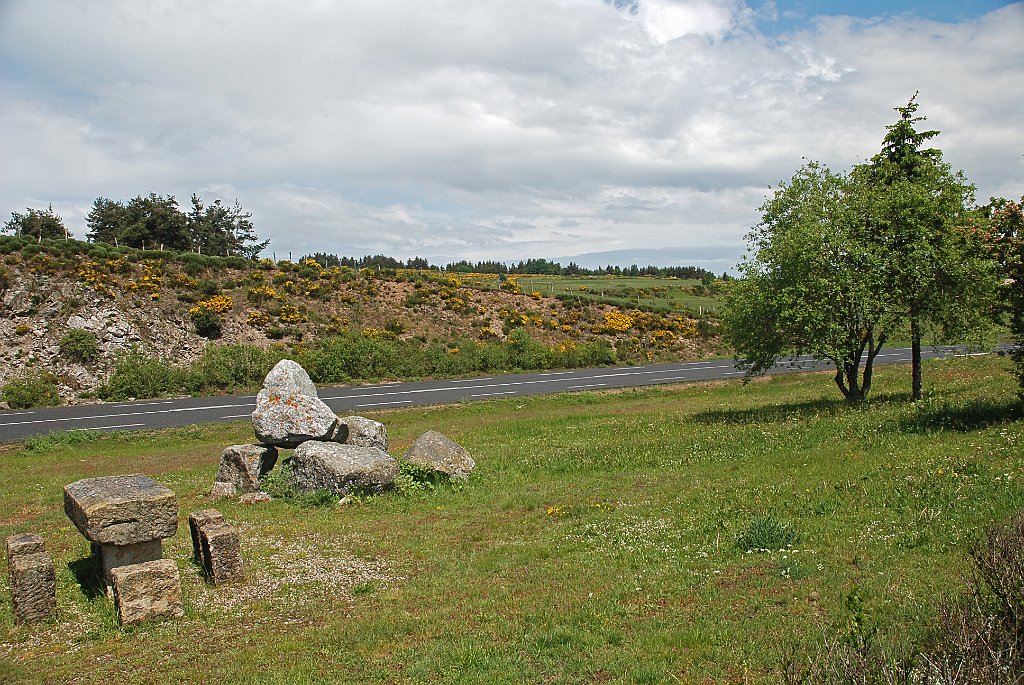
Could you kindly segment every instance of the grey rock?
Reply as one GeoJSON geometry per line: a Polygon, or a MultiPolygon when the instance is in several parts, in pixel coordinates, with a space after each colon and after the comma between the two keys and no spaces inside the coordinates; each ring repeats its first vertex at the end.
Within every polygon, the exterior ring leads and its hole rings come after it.
{"type": "Polygon", "coordinates": [[[237,491],[236,487],[233,483],[215,482],[211,488],[210,497],[215,499],[226,498],[231,498],[235,496],[237,491]]]}
{"type": "Polygon", "coordinates": [[[340,441],[352,445],[363,447],[375,447],[385,452],[389,449],[386,427],[381,423],[361,416],[347,416],[339,419],[340,426],[344,426],[344,431],[339,431],[339,436],[344,435],[340,441]]]}
{"type": "Polygon", "coordinates": [[[236,491],[242,493],[260,490],[260,479],[273,468],[278,458],[278,451],[274,446],[249,444],[228,446],[222,453],[219,469],[216,478],[216,482],[233,483],[236,487],[236,491]]]}
{"type": "Polygon", "coordinates": [[[279,395],[301,394],[313,397],[318,397],[316,389],[308,374],[300,364],[288,359],[279,361],[268,374],[263,383],[263,389],[269,390],[279,395]]]}
{"type": "Polygon", "coordinates": [[[430,430],[424,433],[417,438],[404,456],[404,460],[410,463],[457,480],[467,481],[470,474],[475,467],[475,463],[468,452],[460,445],[439,432],[430,430]]]}
{"type": "Polygon", "coordinates": [[[262,389],[257,397],[257,406],[252,415],[253,428],[257,439],[266,444],[279,447],[294,448],[308,440],[332,441],[337,438],[339,431],[339,422],[337,417],[329,407],[316,397],[298,393],[281,394],[271,389],[262,389]]]}
{"type": "Polygon", "coordinates": [[[224,518],[222,513],[215,509],[204,509],[190,514],[188,518],[191,538],[193,547],[193,559],[195,562],[205,564],[203,556],[202,544],[200,534],[201,528],[208,524],[224,522],[224,518]]]}
{"type": "Polygon", "coordinates": [[[93,556],[98,560],[102,578],[107,581],[111,582],[113,570],[120,567],[133,565],[163,559],[161,539],[156,539],[137,543],[124,545],[93,543],[93,556]]]}
{"type": "Polygon", "coordinates": [[[250,492],[242,495],[239,499],[239,503],[244,504],[254,504],[265,503],[273,501],[271,495],[265,492],[260,491],[258,492],[250,492]]]}
{"type": "Polygon", "coordinates": [[[64,487],[65,512],[83,535],[91,541],[104,545],[131,545],[172,536],[177,528],[177,506],[175,493],[142,474],[83,479],[64,487]]]}
{"type": "Polygon", "coordinates": [[[5,411],[10,410],[10,406],[7,402],[3,401],[0,401],[0,410],[5,411]]]}
{"type": "Polygon", "coordinates": [[[385,452],[375,447],[362,447],[337,443],[309,441],[301,444],[295,451],[291,460],[294,482],[299,489],[304,491],[327,490],[340,495],[349,494],[353,489],[379,491],[391,486],[399,470],[397,461],[385,452]]]}
{"type": "Polygon", "coordinates": [[[45,551],[44,542],[42,537],[36,534],[28,533],[22,533],[9,536],[5,539],[6,555],[8,565],[10,565],[12,558],[19,555],[40,553],[45,551]]]}
{"type": "Polygon", "coordinates": [[[227,523],[211,523],[203,526],[200,530],[204,568],[208,578],[217,585],[239,579],[243,576],[243,568],[239,534],[235,527],[227,523]]]}

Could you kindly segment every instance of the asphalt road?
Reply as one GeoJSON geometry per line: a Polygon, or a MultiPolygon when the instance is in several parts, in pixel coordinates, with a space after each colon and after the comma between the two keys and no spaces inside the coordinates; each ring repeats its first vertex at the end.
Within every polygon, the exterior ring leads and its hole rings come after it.
{"type": "MultiPolygon", "coordinates": [[[[321,398],[340,416],[364,410],[453,403],[493,398],[506,398],[564,392],[646,386],[742,376],[729,359],[697,362],[520,374],[463,379],[357,386],[325,386],[317,390],[321,398]]],[[[79,430],[139,430],[248,419],[255,407],[255,395],[224,396],[155,400],[116,404],[97,404],[0,412],[0,442],[15,441],[56,431],[79,430]]],[[[812,364],[808,357],[776,365],[773,373],[828,369],[830,364],[812,364]]],[[[910,362],[910,348],[883,349],[875,364],[910,362]]],[[[937,349],[925,348],[922,355],[926,358],[951,355],[960,351],[951,348],[937,349]]]]}

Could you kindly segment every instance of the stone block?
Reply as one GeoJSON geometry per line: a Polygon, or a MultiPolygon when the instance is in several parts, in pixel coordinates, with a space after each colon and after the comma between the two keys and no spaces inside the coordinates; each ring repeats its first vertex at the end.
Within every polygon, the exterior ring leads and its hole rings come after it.
{"type": "Polygon", "coordinates": [[[316,442],[310,441],[301,444],[295,451],[291,460],[295,486],[303,491],[327,490],[340,495],[345,495],[355,490],[380,491],[390,487],[399,472],[398,461],[376,447],[361,447],[331,442],[316,442]]]}
{"type": "Polygon", "coordinates": [[[120,623],[124,625],[132,625],[154,619],[166,617],[180,617],[184,615],[181,598],[180,574],[174,560],[166,559],[118,567],[112,570],[111,578],[115,603],[120,623]]]}
{"type": "Polygon", "coordinates": [[[22,533],[9,536],[5,539],[6,557],[9,569],[12,558],[19,555],[40,553],[45,551],[44,542],[42,537],[36,534],[28,533],[22,533]]]}
{"type": "Polygon", "coordinates": [[[212,523],[205,526],[200,530],[205,568],[208,577],[215,585],[239,579],[243,576],[242,558],[238,530],[233,526],[226,523],[212,523]]]}
{"type": "Polygon", "coordinates": [[[104,580],[111,582],[113,569],[120,567],[139,564],[162,559],[162,541],[158,539],[129,545],[108,545],[93,543],[93,554],[98,557],[100,571],[104,580]]]}
{"type": "Polygon", "coordinates": [[[32,623],[48,619],[54,612],[56,604],[55,599],[55,572],[53,562],[49,554],[44,551],[25,554],[18,554],[11,557],[9,572],[12,598],[16,623],[23,624],[32,623]]]}
{"type": "Polygon", "coordinates": [[[218,472],[216,478],[216,482],[233,483],[236,487],[236,492],[242,493],[260,491],[260,479],[266,474],[271,471],[278,458],[278,451],[274,446],[247,444],[229,446],[223,451],[218,472]]]}
{"type": "Polygon", "coordinates": [[[177,506],[175,493],[144,475],[134,474],[84,479],[66,486],[64,490],[65,513],[88,540],[104,545],[131,545],[172,536],[177,530],[177,506]]]}
{"type": "Polygon", "coordinates": [[[214,499],[229,498],[235,497],[237,493],[237,489],[234,483],[216,482],[213,485],[209,496],[214,499]]]}
{"type": "Polygon", "coordinates": [[[188,518],[193,549],[193,558],[195,562],[201,564],[206,568],[207,565],[204,560],[202,542],[200,534],[200,529],[209,524],[224,522],[224,518],[222,513],[215,509],[206,509],[191,513],[188,518]]]}

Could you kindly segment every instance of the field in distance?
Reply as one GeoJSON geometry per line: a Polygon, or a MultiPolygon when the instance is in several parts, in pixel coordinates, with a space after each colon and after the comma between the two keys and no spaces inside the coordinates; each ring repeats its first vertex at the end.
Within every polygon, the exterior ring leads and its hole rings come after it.
{"type": "Polygon", "coordinates": [[[908,402],[909,366],[878,368],[872,400],[850,408],[839,397],[828,373],[771,376],[746,386],[730,381],[624,391],[535,397],[369,414],[386,423],[396,457],[425,429],[440,430],[469,448],[478,466],[466,486],[411,487],[347,504],[305,507],[282,499],[256,506],[206,499],[223,446],[252,441],[251,425],[241,423],[140,434],[66,435],[3,448],[0,535],[40,531],[57,565],[57,621],[34,628],[15,627],[9,602],[0,607],[0,682],[149,682],[544,683],[778,682],[783,651],[813,655],[823,634],[850,626],[851,596],[864,603],[857,624],[882,639],[907,644],[924,636],[942,595],[963,593],[970,546],[984,528],[1024,507],[1024,426],[1008,359],[991,356],[926,363],[928,397],[915,405],[908,402]],[[164,551],[181,568],[186,617],[122,631],[104,594],[86,595],[75,575],[89,548],[62,511],[62,486],[81,478],[129,472],[145,472],[178,493],[180,524],[164,551]],[[187,513],[214,505],[240,527],[247,579],[218,589],[204,584],[190,558],[187,513]]]}

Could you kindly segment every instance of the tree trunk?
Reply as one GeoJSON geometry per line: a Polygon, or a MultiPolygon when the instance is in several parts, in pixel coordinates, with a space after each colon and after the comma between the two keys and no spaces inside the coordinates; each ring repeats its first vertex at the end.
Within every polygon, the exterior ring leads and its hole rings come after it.
{"type": "Polygon", "coordinates": [[[921,335],[920,322],[916,313],[912,313],[910,322],[911,330],[912,356],[912,401],[919,401],[922,397],[922,369],[921,346],[921,335]]]}

